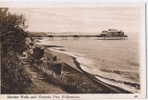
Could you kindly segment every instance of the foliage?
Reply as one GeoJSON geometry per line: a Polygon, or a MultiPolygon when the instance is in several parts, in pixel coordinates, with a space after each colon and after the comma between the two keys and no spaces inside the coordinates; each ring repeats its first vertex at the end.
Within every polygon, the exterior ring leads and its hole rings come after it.
{"type": "Polygon", "coordinates": [[[0,34],[2,45],[2,50],[7,51],[6,49],[11,49],[12,51],[12,49],[16,51],[16,52],[20,52],[21,53],[24,48],[25,40],[25,39],[27,35],[27,33],[23,31],[22,27],[23,28],[26,27],[25,22],[25,17],[24,19],[23,15],[21,15],[11,14],[8,10],[8,8],[0,8],[0,34]]]}
{"type": "Polygon", "coordinates": [[[26,27],[25,23],[25,19],[23,15],[21,15],[11,14],[8,10],[8,8],[0,8],[0,45],[0,54],[2,59],[1,60],[1,92],[4,93],[23,93],[23,89],[21,88],[25,88],[27,85],[26,81],[27,82],[28,81],[24,75],[24,73],[23,69],[22,64],[21,64],[18,56],[26,49],[25,41],[27,34],[27,33],[22,29],[26,27]]]}

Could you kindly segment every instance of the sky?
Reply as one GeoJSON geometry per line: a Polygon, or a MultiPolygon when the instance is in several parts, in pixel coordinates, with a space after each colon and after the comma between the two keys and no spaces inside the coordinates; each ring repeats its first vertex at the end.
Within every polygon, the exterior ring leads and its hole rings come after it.
{"type": "Polygon", "coordinates": [[[10,11],[14,13],[23,13],[25,16],[27,20],[28,27],[27,30],[37,32],[90,32],[98,32],[111,28],[122,30],[126,32],[139,32],[141,25],[141,18],[142,14],[141,10],[141,6],[115,6],[117,5],[111,6],[92,6],[86,5],[88,6],[59,6],[53,7],[55,6],[50,7],[32,8],[10,8],[10,11]]]}

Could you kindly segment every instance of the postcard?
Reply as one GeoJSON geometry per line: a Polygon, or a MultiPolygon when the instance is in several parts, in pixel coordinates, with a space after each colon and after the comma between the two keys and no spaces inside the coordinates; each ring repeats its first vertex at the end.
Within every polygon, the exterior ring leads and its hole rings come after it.
{"type": "Polygon", "coordinates": [[[146,72],[147,74],[146,61],[146,26],[146,10],[147,4],[143,2],[139,3],[130,3],[132,2],[121,3],[103,2],[105,3],[83,2],[73,3],[67,2],[58,3],[40,2],[35,3],[31,2],[13,2],[10,5],[10,2],[0,3],[0,33],[1,41],[0,39],[1,69],[1,96],[2,100],[15,100],[19,99],[32,100],[85,100],[112,99],[129,99],[146,98],[147,85],[146,72]]]}

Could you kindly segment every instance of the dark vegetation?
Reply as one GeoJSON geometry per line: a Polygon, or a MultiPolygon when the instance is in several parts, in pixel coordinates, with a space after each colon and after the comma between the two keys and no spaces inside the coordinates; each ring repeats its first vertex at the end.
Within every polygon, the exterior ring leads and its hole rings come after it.
{"type": "Polygon", "coordinates": [[[23,69],[23,65],[20,62],[19,57],[22,53],[28,47],[25,45],[25,41],[27,34],[23,29],[26,27],[25,22],[25,18],[21,15],[11,14],[8,10],[8,8],[0,8],[0,46],[1,64],[1,93],[24,93],[24,89],[29,86],[30,81],[27,77],[27,76],[23,69]]]}

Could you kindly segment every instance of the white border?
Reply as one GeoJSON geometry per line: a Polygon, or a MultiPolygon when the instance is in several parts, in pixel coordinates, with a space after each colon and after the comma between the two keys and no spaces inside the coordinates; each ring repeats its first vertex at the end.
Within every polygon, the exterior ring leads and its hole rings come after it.
{"type": "MultiPolygon", "coordinates": [[[[140,66],[141,78],[141,93],[139,94],[72,94],[75,95],[80,96],[80,99],[61,99],[64,100],[98,100],[98,98],[105,99],[127,99],[131,98],[132,99],[137,98],[135,99],[140,98],[146,98],[146,51],[145,53],[146,47],[146,40],[145,35],[146,37],[145,28],[145,6],[144,2],[140,2],[141,3],[143,8],[142,9],[142,16],[143,14],[141,25],[142,28],[140,36],[140,55],[141,53],[140,58],[140,64],[141,68],[140,66]]],[[[7,7],[24,8],[40,8],[38,7],[43,8],[54,7],[58,7],[62,4],[50,3],[52,2],[45,3],[37,2],[39,3],[23,2],[18,2],[20,3],[14,2],[10,2],[12,0],[9,0],[9,2],[2,2],[0,0],[0,7],[7,7]]],[[[89,3],[83,4],[85,3],[80,3],[76,5],[76,4],[69,5],[69,3],[65,3],[67,4],[62,7],[77,6],[85,6],[89,5],[89,3]]],[[[129,2],[131,3],[127,3],[123,2],[125,3],[121,5],[127,6],[125,5],[133,6],[137,3],[134,2],[134,3],[129,2]]],[[[66,95],[64,96],[69,95],[73,95],[71,94],[41,94],[44,95],[51,95],[49,96],[58,95],[66,95]]],[[[0,98],[2,100],[7,100],[6,95],[1,95],[0,98]]],[[[108,3],[108,5],[113,6],[114,3],[110,2],[112,3],[108,3]]],[[[32,95],[37,95],[37,96],[40,94],[34,94],[32,95]]],[[[103,3],[100,5],[105,6],[103,3]]],[[[139,2],[140,0],[135,0],[139,2]]],[[[37,100],[43,100],[41,99],[37,98],[39,99],[37,100]]],[[[98,6],[96,3],[95,6],[98,6]]],[[[59,100],[57,99],[52,99],[55,100],[59,100]]],[[[93,6],[95,5],[93,4],[92,4],[93,6]]],[[[29,96],[31,96],[30,93],[29,96]]],[[[22,94],[25,95],[27,94],[22,94]]],[[[51,99],[46,99],[49,100],[51,99]]],[[[116,4],[118,4],[117,2],[116,4]]],[[[12,98],[11,100],[13,100],[12,98]]],[[[16,100],[15,98],[14,100],[16,100]]],[[[28,98],[27,100],[29,100],[28,98]]],[[[139,3],[138,4],[139,6],[139,3]]]]}

